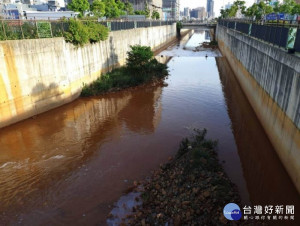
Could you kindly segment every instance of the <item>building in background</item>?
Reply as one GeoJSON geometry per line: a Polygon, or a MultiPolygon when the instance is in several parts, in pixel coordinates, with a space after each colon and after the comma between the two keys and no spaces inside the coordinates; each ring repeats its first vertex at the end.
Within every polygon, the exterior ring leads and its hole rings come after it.
{"type": "Polygon", "coordinates": [[[4,4],[1,9],[1,16],[5,19],[20,19],[20,15],[21,16],[17,7],[15,4],[4,4]]]}
{"type": "Polygon", "coordinates": [[[187,18],[188,17],[190,16],[190,11],[189,7],[185,7],[187,8],[184,8],[184,11],[183,16],[187,18]]]}
{"type": "Polygon", "coordinates": [[[69,12],[65,14],[57,13],[55,12],[60,12],[65,10],[65,0],[4,0],[0,6],[0,17],[7,19],[26,19],[26,15],[34,15],[29,18],[33,18],[36,16],[46,18],[52,18],[56,19],[60,17],[60,15],[67,18],[72,17],[77,17],[77,14],[73,12],[71,13],[69,12]]]}
{"type": "Polygon", "coordinates": [[[79,14],[79,12],[69,11],[56,11],[58,12],[50,11],[45,11],[41,12],[33,11],[25,11],[24,14],[24,19],[29,20],[35,20],[33,19],[40,20],[58,20],[64,18],[77,18],[79,14]]]}
{"type": "Polygon", "coordinates": [[[178,0],[163,0],[163,11],[164,19],[167,20],[178,20],[180,15],[180,1],[178,0]]]}
{"type": "Polygon", "coordinates": [[[202,21],[206,19],[207,15],[206,14],[205,8],[203,7],[197,7],[199,8],[192,9],[190,13],[190,18],[193,18],[198,20],[202,20],[202,21]]]}
{"type": "Polygon", "coordinates": [[[190,8],[189,7],[185,7],[183,13],[183,14],[181,18],[185,20],[189,20],[190,18],[190,8]]]}
{"type": "Polygon", "coordinates": [[[212,0],[207,0],[207,9],[206,7],[207,11],[207,15],[208,19],[213,18],[214,18],[214,1],[212,0]]]}
{"type": "Polygon", "coordinates": [[[164,0],[121,0],[124,2],[130,2],[133,6],[134,10],[144,10],[146,6],[147,7],[148,7],[150,11],[150,17],[153,11],[157,11],[160,15],[160,19],[161,18],[163,17],[163,13],[162,8],[163,3],[162,1],[164,0]]]}

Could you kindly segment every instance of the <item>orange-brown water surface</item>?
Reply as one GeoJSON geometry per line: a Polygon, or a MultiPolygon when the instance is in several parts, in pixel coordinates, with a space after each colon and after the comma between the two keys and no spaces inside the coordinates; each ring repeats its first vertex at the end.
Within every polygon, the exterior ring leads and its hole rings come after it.
{"type": "MultiPolygon", "coordinates": [[[[134,180],[142,179],[148,176],[171,156],[175,154],[181,139],[191,134],[194,128],[208,128],[208,138],[217,139],[220,159],[228,175],[238,187],[244,204],[271,205],[296,205],[295,216],[300,206],[300,198],[249,104],[238,84],[226,60],[216,51],[197,51],[193,49],[208,38],[208,31],[198,30],[186,45],[178,43],[160,54],[174,56],[168,63],[170,74],[165,80],[165,85],[147,85],[136,88],[91,98],[81,98],[69,104],[0,130],[0,225],[105,225],[107,216],[115,203],[134,180]]],[[[289,222],[290,226],[293,223],[300,225],[299,221],[289,222]]]]}

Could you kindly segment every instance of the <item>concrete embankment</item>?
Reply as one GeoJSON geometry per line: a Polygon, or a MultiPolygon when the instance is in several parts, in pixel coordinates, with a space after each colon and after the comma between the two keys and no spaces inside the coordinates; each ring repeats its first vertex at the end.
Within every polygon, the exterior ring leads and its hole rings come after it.
{"type": "Polygon", "coordinates": [[[118,31],[110,33],[108,40],[93,44],[86,45],[83,47],[77,47],[64,41],[64,38],[6,41],[0,41],[0,128],[30,117],[62,105],[71,101],[78,97],[84,83],[90,83],[103,73],[113,68],[124,64],[126,60],[126,54],[130,46],[138,44],[143,45],[150,46],[154,51],[161,48],[176,39],[176,24],[171,25],[118,31]]]}
{"type": "MultiPolygon", "coordinates": [[[[273,145],[299,192],[300,192],[300,94],[300,57],[288,54],[284,50],[238,32],[218,25],[216,35],[222,54],[226,57],[234,72],[242,88],[273,145]]],[[[266,164],[268,164],[268,159],[266,159],[266,164]]]]}

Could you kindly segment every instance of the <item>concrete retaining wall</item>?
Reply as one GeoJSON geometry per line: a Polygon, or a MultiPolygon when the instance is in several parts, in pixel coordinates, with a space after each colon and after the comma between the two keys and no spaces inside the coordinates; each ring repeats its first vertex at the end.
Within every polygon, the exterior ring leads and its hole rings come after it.
{"type": "Polygon", "coordinates": [[[176,38],[176,25],[174,25],[118,31],[110,33],[108,40],[99,43],[87,45],[83,47],[77,47],[64,41],[64,38],[6,41],[0,41],[0,128],[30,117],[67,103],[77,98],[84,83],[89,83],[93,81],[104,72],[116,67],[124,64],[126,60],[126,54],[130,47],[128,46],[137,44],[149,46],[154,50],[158,49],[162,46],[176,38]]]}
{"type": "MultiPolygon", "coordinates": [[[[225,27],[218,26],[216,34],[220,49],[223,55],[227,58],[241,86],[272,143],[298,190],[300,193],[300,96],[300,57],[287,54],[284,50],[270,45],[261,41],[225,27]]],[[[264,160],[268,165],[268,159],[264,160]]]]}

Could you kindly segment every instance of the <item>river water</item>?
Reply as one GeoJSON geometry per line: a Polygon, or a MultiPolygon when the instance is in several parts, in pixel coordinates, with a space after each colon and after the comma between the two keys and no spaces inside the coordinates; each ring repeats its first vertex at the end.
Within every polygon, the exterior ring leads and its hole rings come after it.
{"type": "MultiPolygon", "coordinates": [[[[105,225],[107,215],[124,192],[130,188],[135,180],[143,179],[148,176],[171,156],[175,154],[181,139],[191,134],[194,128],[207,128],[209,138],[218,139],[218,151],[220,160],[230,178],[238,187],[243,204],[262,205],[296,205],[295,216],[300,205],[299,195],[288,176],[235,78],[225,58],[216,50],[196,51],[195,49],[200,43],[209,39],[208,31],[196,29],[195,33],[187,43],[178,43],[159,54],[173,57],[168,63],[170,74],[163,84],[149,85],[91,98],[81,98],[69,104],[0,130],[0,217],[1,225],[45,225],[105,225]]],[[[296,221],[286,223],[300,225],[296,216],[296,221]]]]}

